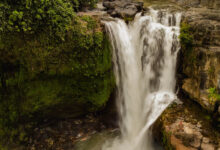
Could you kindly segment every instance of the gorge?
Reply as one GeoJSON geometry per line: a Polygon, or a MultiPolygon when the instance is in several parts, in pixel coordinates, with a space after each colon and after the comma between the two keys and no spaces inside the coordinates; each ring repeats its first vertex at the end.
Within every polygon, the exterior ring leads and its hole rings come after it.
{"type": "Polygon", "coordinates": [[[0,150],[129,150],[220,150],[220,24],[220,0],[104,0],[99,2],[95,0],[65,0],[41,1],[23,0],[19,1],[5,0],[0,3],[0,150]]]}

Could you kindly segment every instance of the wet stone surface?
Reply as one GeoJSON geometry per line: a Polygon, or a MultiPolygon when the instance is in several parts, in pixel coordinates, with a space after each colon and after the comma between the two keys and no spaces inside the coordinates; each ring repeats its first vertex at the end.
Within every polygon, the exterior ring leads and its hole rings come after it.
{"type": "Polygon", "coordinates": [[[103,3],[103,5],[106,9],[108,13],[109,14],[114,17],[118,17],[122,18],[133,17],[139,12],[142,11],[143,7],[143,3],[141,2],[137,2],[130,0],[125,0],[127,1],[121,0],[104,0],[103,3]]]}
{"type": "Polygon", "coordinates": [[[167,145],[169,144],[174,148],[177,150],[216,150],[220,149],[220,132],[214,127],[212,118],[211,117],[212,115],[204,111],[202,111],[201,107],[197,104],[187,101],[182,104],[172,104],[162,115],[158,120],[155,125],[154,133],[157,137],[156,129],[161,128],[162,128],[161,132],[163,135],[162,134],[163,139],[158,139],[164,141],[168,141],[168,143],[162,143],[167,145]]]}
{"type": "MultiPolygon", "coordinates": [[[[88,116],[82,118],[76,119],[69,119],[61,121],[55,122],[49,122],[39,127],[40,128],[35,128],[34,131],[33,136],[29,138],[28,147],[27,149],[34,150],[73,150],[76,144],[87,140],[91,138],[93,136],[103,132],[110,132],[110,133],[115,129],[111,128],[108,128],[102,123],[98,117],[92,115],[88,115],[88,116]]],[[[81,148],[80,150],[85,150],[81,148]]]]}

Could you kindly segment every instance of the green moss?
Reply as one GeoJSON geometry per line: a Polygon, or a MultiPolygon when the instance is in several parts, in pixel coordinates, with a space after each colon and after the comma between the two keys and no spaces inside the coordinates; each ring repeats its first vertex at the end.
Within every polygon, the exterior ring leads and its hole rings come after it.
{"type": "Polygon", "coordinates": [[[165,149],[166,150],[175,150],[175,149],[171,144],[171,134],[173,134],[169,132],[169,133],[164,130],[162,132],[162,140],[163,146],[165,149]]]}
{"type": "Polygon", "coordinates": [[[216,89],[217,88],[209,88],[208,91],[209,95],[208,93],[209,102],[214,105],[216,101],[220,101],[220,93],[219,95],[216,89]]]}
{"type": "Polygon", "coordinates": [[[189,24],[182,22],[180,28],[181,26],[180,34],[179,39],[180,37],[181,46],[184,51],[185,57],[187,57],[188,61],[192,62],[191,63],[195,62],[196,58],[194,54],[193,53],[193,37],[191,32],[190,31],[191,28],[189,24]]]}
{"type": "Polygon", "coordinates": [[[181,44],[181,47],[183,51],[184,57],[188,60],[184,60],[187,62],[191,64],[195,64],[196,62],[196,56],[194,52],[193,45],[193,37],[191,32],[191,28],[190,25],[184,22],[182,22],[181,25],[180,36],[179,36],[181,44]]]}
{"type": "Polygon", "coordinates": [[[215,70],[215,68],[212,64],[208,70],[208,72],[210,76],[214,76],[215,70]]]}
{"type": "Polygon", "coordinates": [[[104,107],[115,85],[112,69],[111,56],[111,48],[110,43],[107,37],[103,32],[98,20],[88,16],[85,16],[76,18],[67,29],[63,41],[51,36],[44,32],[40,32],[35,35],[11,33],[6,36],[2,35],[0,41],[1,45],[0,52],[0,62],[0,141],[5,144],[9,141],[26,142],[26,134],[31,131],[35,124],[46,118],[65,118],[72,117],[99,110],[104,107]]]}
{"type": "Polygon", "coordinates": [[[5,147],[0,145],[0,150],[7,150],[9,149],[5,147]]]}
{"type": "Polygon", "coordinates": [[[184,48],[191,48],[193,45],[193,36],[191,35],[190,28],[191,28],[190,25],[184,22],[182,22],[181,25],[180,35],[179,37],[181,41],[181,46],[184,48]]]}
{"type": "Polygon", "coordinates": [[[134,17],[125,17],[127,16],[123,17],[123,18],[126,23],[130,22],[134,20],[134,17]]]}

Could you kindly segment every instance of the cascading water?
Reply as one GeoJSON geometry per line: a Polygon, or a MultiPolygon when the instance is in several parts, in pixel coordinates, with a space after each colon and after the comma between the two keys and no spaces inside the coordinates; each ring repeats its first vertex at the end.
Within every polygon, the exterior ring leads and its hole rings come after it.
{"type": "Polygon", "coordinates": [[[117,95],[118,109],[121,117],[120,122],[121,137],[114,140],[113,143],[104,143],[102,150],[150,150],[155,149],[151,141],[151,135],[150,127],[161,114],[164,110],[176,97],[174,92],[175,88],[175,73],[177,53],[180,47],[178,38],[179,32],[179,26],[181,18],[181,13],[168,13],[168,11],[159,11],[150,9],[148,14],[143,15],[137,14],[133,22],[128,25],[121,19],[116,19],[112,21],[105,21],[105,24],[110,37],[113,48],[113,53],[114,69],[118,90],[117,95]]]}

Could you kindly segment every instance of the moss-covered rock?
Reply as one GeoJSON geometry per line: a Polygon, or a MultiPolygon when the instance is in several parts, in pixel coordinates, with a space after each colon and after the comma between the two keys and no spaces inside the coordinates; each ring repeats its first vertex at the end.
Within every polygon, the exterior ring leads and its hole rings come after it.
{"type": "Polygon", "coordinates": [[[211,119],[211,114],[207,114],[207,111],[201,110],[201,106],[191,100],[185,99],[183,104],[179,103],[178,104],[174,103],[167,108],[156,122],[153,127],[153,133],[155,138],[162,143],[165,150],[195,150],[199,149],[204,150],[209,150],[204,147],[208,146],[212,149],[216,149],[220,147],[220,142],[219,144],[220,136],[218,131],[214,126],[213,128],[213,123],[211,119]]]}
{"type": "Polygon", "coordinates": [[[220,24],[218,20],[219,16],[218,17],[219,11],[217,10],[213,10],[202,8],[194,8],[190,9],[185,13],[182,21],[180,38],[181,42],[183,59],[182,64],[182,72],[184,77],[182,88],[190,97],[192,99],[196,101],[203,106],[203,107],[211,112],[218,113],[219,104],[219,100],[218,96],[220,91],[220,50],[219,52],[220,47],[219,38],[220,40],[219,32],[219,26],[220,24]],[[212,89],[216,89],[214,93],[209,91],[212,89]],[[204,17],[204,11],[207,14],[204,17]]]}
{"type": "Polygon", "coordinates": [[[12,33],[5,35],[1,35],[0,44],[0,106],[0,142],[6,142],[9,138],[12,141],[20,137],[20,141],[25,141],[25,131],[32,128],[33,125],[44,119],[61,118],[73,117],[101,109],[107,101],[114,87],[114,79],[112,71],[111,54],[111,46],[98,19],[93,17],[85,16],[81,16],[74,20],[68,28],[63,41],[52,36],[46,31],[41,31],[34,35],[16,33],[12,33]]]}

